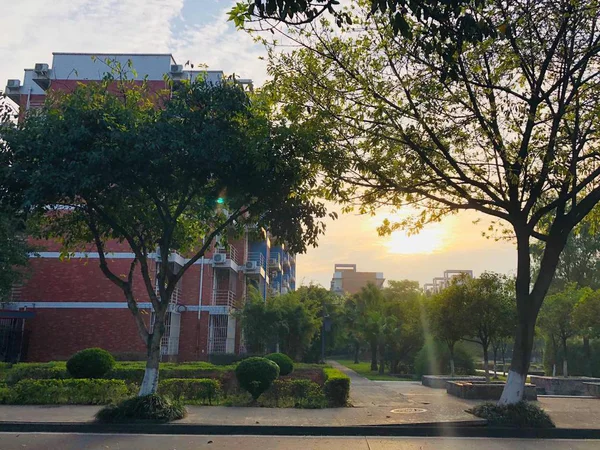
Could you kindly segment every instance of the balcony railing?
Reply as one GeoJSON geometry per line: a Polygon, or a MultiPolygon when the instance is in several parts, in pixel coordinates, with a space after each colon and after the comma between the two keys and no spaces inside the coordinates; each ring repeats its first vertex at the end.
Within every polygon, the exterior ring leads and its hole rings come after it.
{"type": "Polygon", "coordinates": [[[235,247],[230,245],[228,248],[217,248],[215,249],[215,253],[227,254],[226,258],[231,260],[237,264],[239,264],[237,256],[237,251],[235,247]]]}
{"type": "Polygon", "coordinates": [[[288,254],[288,259],[290,264],[292,265],[296,263],[296,259],[295,255],[291,254],[288,254]]]}
{"type": "Polygon", "coordinates": [[[225,290],[214,290],[212,297],[212,306],[220,306],[235,307],[236,299],[236,295],[233,291],[225,290]]]}
{"type": "Polygon", "coordinates": [[[281,255],[279,254],[275,254],[275,255],[270,257],[269,260],[269,268],[272,269],[281,270],[281,255]]]}
{"type": "Polygon", "coordinates": [[[247,262],[253,261],[257,263],[257,266],[266,269],[265,260],[265,256],[260,252],[249,252],[247,255],[247,262]]]}
{"type": "Polygon", "coordinates": [[[289,268],[291,263],[290,262],[289,255],[285,255],[283,258],[283,266],[289,268]]]}

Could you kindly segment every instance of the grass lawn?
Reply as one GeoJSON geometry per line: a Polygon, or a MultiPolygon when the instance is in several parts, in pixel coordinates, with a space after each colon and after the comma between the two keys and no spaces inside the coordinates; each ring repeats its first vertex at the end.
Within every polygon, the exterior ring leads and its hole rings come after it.
{"type": "Polygon", "coordinates": [[[356,364],[351,360],[343,360],[337,359],[336,361],[341,364],[348,368],[353,370],[362,376],[371,380],[378,381],[412,381],[412,378],[402,378],[387,374],[383,375],[378,374],[378,372],[370,370],[370,362],[360,362],[356,364]]]}

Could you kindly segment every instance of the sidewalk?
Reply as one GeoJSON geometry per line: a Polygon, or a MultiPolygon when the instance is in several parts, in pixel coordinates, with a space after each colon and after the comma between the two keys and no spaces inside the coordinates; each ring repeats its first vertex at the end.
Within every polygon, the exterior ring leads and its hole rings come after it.
{"type": "MultiPolygon", "coordinates": [[[[308,427],[340,427],[439,424],[449,426],[485,424],[483,420],[468,414],[465,410],[481,402],[460,399],[446,394],[444,390],[425,387],[418,382],[406,381],[371,381],[334,361],[329,361],[331,365],[345,372],[351,379],[350,403],[354,406],[345,408],[315,409],[230,407],[214,406],[188,406],[188,417],[176,423],[181,424],[215,426],[225,425],[240,426],[258,425],[263,426],[308,427]]],[[[100,406],[34,406],[0,405],[0,422],[35,423],[91,423],[100,406]]],[[[539,403],[551,416],[559,428],[600,429],[600,399],[548,398],[541,397],[539,403]]]]}

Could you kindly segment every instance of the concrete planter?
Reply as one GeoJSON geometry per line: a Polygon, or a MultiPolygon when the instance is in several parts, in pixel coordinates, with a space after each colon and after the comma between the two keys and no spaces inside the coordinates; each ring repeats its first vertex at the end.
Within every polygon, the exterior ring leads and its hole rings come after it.
{"type": "MultiPolygon", "coordinates": [[[[460,381],[446,381],[446,390],[448,394],[464,399],[485,400],[499,400],[503,391],[505,383],[503,382],[492,382],[488,383],[475,381],[476,382],[460,381]]],[[[536,386],[528,383],[525,385],[524,400],[537,400],[536,386]]]]}
{"type": "Polygon", "coordinates": [[[530,378],[531,383],[535,385],[540,391],[547,395],[573,395],[577,396],[590,395],[587,384],[592,383],[600,383],[600,378],[582,377],[567,377],[535,376],[531,375],[530,378]]]}
{"type": "Polygon", "coordinates": [[[452,377],[448,375],[424,375],[422,378],[422,385],[425,386],[437,389],[446,389],[446,381],[472,381],[485,382],[485,376],[458,376],[452,377]]]}
{"type": "Polygon", "coordinates": [[[587,391],[587,395],[600,398],[600,383],[587,383],[587,382],[583,384],[586,386],[587,391]]]}

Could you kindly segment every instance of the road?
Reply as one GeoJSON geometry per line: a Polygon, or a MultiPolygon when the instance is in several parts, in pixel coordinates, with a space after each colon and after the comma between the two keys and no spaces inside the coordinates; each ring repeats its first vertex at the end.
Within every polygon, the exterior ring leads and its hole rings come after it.
{"type": "Polygon", "coordinates": [[[477,438],[340,438],[240,436],[201,436],[179,435],[140,435],[88,434],[0,433],[0,450],[123,450],[128,449],[161,450],[223,449],[248,450],[254,449],[267,450],[333,450],[337,449],[352,450],[499,450],[540,450],[595,450],[600,448],[600,441],[566,440],[491,439],[477,438]]]}

